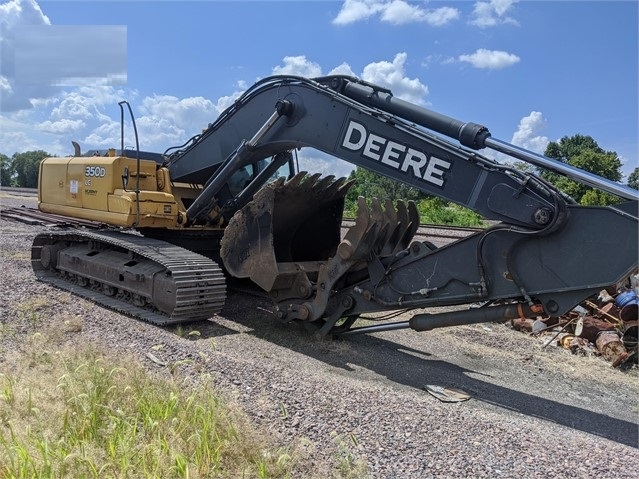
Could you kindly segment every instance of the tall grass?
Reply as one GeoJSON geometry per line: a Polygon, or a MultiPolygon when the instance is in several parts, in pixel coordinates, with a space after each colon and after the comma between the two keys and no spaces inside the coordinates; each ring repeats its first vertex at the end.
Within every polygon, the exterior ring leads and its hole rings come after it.
{"type": "Polygon", "coordinates": [[[292,458],[287,452],[273,447],[249,426],[241,414],[221,402],[210,383],[204,377],[197,388],[184,387],[178,377],[163,379],[153,376],[134,360],[121,358],[89,346],[48,350],[48,337],[36,332],[29,341],[27,354],[15,354],[8,356],[0,376],[0,478],[130,478],[289,477],[292,458]]]}

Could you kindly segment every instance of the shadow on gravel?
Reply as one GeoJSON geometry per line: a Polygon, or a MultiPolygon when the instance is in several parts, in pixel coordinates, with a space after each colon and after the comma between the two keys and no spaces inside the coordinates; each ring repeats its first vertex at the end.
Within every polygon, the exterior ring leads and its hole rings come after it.
{"type": "MultiPolygon", "coordinates": [[[[529,416],[535,417],[598,436],[635,448],[639,448],[639,424],[618,419],[580,407],[561,403],[501,386],[469,376],[479,376],[483,374],[454,364],[434,358],[425,351],[415,350],[394,342],[370,335],[353,336],[343,341],[347,347],[334,347],[335,342],[320,338],[296,325],[282,325],[263,312],[256,314],[256,305],[260,307],[259,300],[248,300],[240,295],[230,295],[224,317],[251,329],[251,335],[308,356],[338,368],[352,370],[351,365],[356,365],[383,376],[394,382],[422,390],[426,384],[437,384],[461,389],[471,394],[474,399],[529,416]]],[[[565,387],[564,383],[555,385],[558,389],[565,387]]],[[[264,303],[265,309],[270,305],[264,303]]]]}

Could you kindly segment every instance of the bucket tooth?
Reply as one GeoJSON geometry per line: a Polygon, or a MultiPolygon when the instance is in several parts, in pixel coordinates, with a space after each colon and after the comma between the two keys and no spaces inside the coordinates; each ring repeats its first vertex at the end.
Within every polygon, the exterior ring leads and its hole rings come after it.
{"type": "Polygon", "coordinates": [[[336,180],[330,185],[326,188],[326,192],[327,196],[334,197],[344,197],[350,188],[355,182],[355,180],[348,180],[343,177],[336,180]]]}
{"type": "Polygon", "coordinates": [[[330,175],[316,180],[312,186],[313,190],[320,191],[321,191],[326,195],[328,194],[327,187],[333,183],[334,183],[335,177],[334,175],[330,175]]]}
{"type": "Polygon", "coordinates": [[[397,250],[399,241],[401,237],[401,230],[402,226],[398,218],[399,218],[398,212],[393,205],[391,200],[387,200],[385,204],[385,213],[388,219],[389,219],[390,229],[388,240],[381,254],[383,256],[393,255],[397,250]]]}
{"type": "MultiPolygon", "coordinates": [[[[305,172],[299,172],[286,182],[287,186],[291,187],[292,188],[299,186],[300,183],[307,177],[307,173],[305,172]]],[[[276,186],[281,186],[284,182],[284,178],[279,178],[278,185],[276,186]]]]}
{"type": "Polygon", "coordinates": [[[416,205],[413,201],[409,201],[408,206],[409,221],[410,227],[409,226],[410,237],[409,242],[411,241],[418,229],[420,224],[420,219],[419,212],[416,205]]]}

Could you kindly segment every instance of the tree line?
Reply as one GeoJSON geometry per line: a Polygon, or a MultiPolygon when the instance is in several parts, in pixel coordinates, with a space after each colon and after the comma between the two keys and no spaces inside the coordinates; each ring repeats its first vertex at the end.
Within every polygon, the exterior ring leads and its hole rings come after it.
{"type": "Polygon", "coordinates": [[[42,160],[47,157],[54,156],[42,150],[35,150],[21,153],[15,153],[10,157],[4,154],[0,153],[0,182],[1,186],[7,186],[31,188],[36,188],[38,184],[39,171],[39,167],[42,160]]]}
{"type": "MultiPolygon", "coordinates": [[[[356,182],[347,195],[345,205],[346,214],[353,217],[357,212],[357,197],[411,200],[415,202],[420,213],[422,223],[474,226],[481,225],[484,219],[470,210],[437,197],[429,196],[416,189],[361,168],[356,168],[350,175],[356,182]]],[[[544,154],[549,157],[617,182],[622,179],[621,162],[616,152],[603,150],[592,137],[578,134],[570,137],[566,136],[557,141],[549,143],[544,154]]],[[[54,156],[41,149],[14,154],[10,157],[0,153],[0,178],[2,186],[34,188],[38,186],[39,165],[43,158],[54,156]]],[[[516,162],[512,166],[540,175],[582,205],[609,205],[617,203],[620,199],[614,196],[554,173],[537,169],[530,165],[516,162]]],[[[635,189],[639,189],[639,166],[628,176],[627,185],[635,189]]]]}

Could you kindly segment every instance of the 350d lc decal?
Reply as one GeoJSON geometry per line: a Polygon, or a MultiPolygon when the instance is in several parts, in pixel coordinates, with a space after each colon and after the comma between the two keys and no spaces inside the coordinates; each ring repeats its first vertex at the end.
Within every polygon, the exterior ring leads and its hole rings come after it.
{"type": "Polygon", "coordinates": [[[375,134],[368,132],[365,126],[351,119],[341,146],[353,151],[361,150],[361,155],[405,172],[411,169],[414,176],[432,184],[442,187],[445,183],[444,173],[450,169],[451,162],[433,156],[429,156],[418,150],[375,134]]]}
{"type": "Polygon", "coordinates": [[[85,171],[85,176],[88,177],[104,177],[106,174],[106,170],[104,167],[96,166],[86,166],[85,171]]]}

